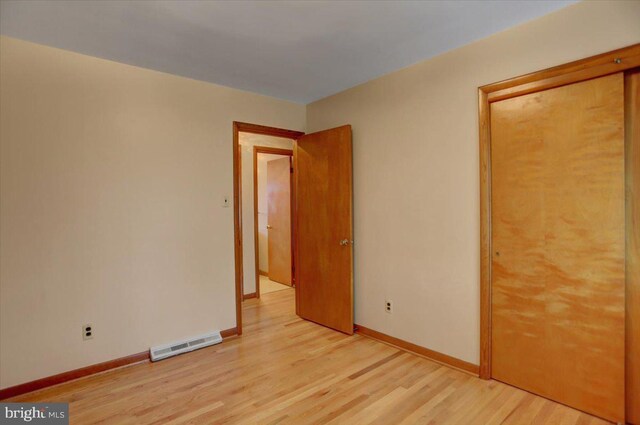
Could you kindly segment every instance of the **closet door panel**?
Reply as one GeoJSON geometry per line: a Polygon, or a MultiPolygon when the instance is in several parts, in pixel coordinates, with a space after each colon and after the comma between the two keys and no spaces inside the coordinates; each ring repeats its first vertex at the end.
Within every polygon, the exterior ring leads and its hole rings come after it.
{"type": "Polygon", "coordinates": [[[622,73],[491,103],[492,171],[492,377],[610,420],[624,422],[625,261],[624,84],[622,73]]]}

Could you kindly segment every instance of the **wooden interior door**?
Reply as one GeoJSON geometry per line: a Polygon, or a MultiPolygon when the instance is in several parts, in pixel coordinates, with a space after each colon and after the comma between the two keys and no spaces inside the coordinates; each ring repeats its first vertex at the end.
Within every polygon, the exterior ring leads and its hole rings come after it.
{"type": "Polygon", "coordinates": [[[268,275],[270,280],[292,286],[292,243],[291,220],[291,164],[290,157],[279,158],[267,162],[267,186],[268,220],[267,230],[268,236],[268,275]]]}
{"type": "Polygon", "coordinates": [[[499,380],[613,421],[624,422],[625,373],[625,186],[623,74],[608,76],[491,103],[492,302],[492,377],[499,380]]]}
{"type": "Polygon", "coordinates": [[[303,318],[349,334],[353,334],[353,245],[352,214],[352,150],[351,127],[347,125],[337,128],[306,135],[298,139],[294,151],[294,168],[296,195],[296,278],[298,314],[303,318]]]}

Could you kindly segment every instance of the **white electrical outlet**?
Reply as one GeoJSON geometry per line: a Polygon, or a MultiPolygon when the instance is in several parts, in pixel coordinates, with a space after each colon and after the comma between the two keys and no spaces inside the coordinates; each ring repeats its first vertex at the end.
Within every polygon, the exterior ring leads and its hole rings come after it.
{"type": "Polygon", "coordinates": [[[89,324],[85,324],[82,328],[82,332],[83,340],[86,340],[93,339],[94,332],[93,325],[89,324]]]}
{"type": "Polygon", "coordinates": [[[387,313],[391,314],[393,311],[393,302],[390,300],[386,300],[385,303],[385,309],[386,313],[387,313]]]}

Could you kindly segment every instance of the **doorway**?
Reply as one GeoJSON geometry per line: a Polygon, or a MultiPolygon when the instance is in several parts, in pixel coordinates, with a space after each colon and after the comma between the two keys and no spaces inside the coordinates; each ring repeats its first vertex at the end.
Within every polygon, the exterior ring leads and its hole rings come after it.
{"type": "MultiPolygon", "coordinates": [[[[242,302],[244,298],[255,298],[251,303],[260,303],[260,210],[258,193],[252,189],[257,186],[258,170],[260,154],[284,155],[286,157],[270,160],[273,175],[280,174],[279,190],[273,193],[290,212],[289,219],[271,223],[267,204],[265,229],[273,233],[273,242],[279,240],[280,244],[269,253],[269,247],[261,249],[270,255],[279,250],[290,251],[290,260],[278,265],[275,259],[268,261],[269,274],[274,280],[295,285],[295,312],[302,318],[347,334],[353,334],[353,241],[352,143],[351,127],[347,125],[310,134],[253,124],[233,122],[234,231],[236,310],[237,332],[242,335],[242,302]],[[286,207],[286,171],[289,166],[290,206],[286,207]],[[284,145],[274,146],[272,142],[277,139],[284,140],[284,145]],[[270,271],[274,266],[285,273],[277,274],[278,270],[270,271]],[[248,156],[253,162],[245,161],[248,156]],[[273,229],[266,229],[267,223],[273,229]]],[[[278,255],[277,260],[287,259],[287,255],[278,255]]],[[[272,220],[283,219],[276,214],[272,220]]]]}
{"type": "Polygon", "coordinates": [[[256,267],[255,276],[256,298],[260,298],[261,293],[269,293],[294,287],[294,276],[293,245],[295,238],[293,223],[293,201],[295,197],[292,174],[292,164],[293,150],[260,146],[253,146],[253,175],[254,179],[253,192],[255,263],[256,267]]]}
{"type": "Polygon", "coordinates": [[[293,153],[294,140],[290,137],[281,137],[268,134],[259,134],[246,131],[238,131],[239,188],[240,192],[239,209],[242,226],[240,232],[242,267],[241,290],[242,300],[260,298],[261,292],[260,282],[264,282],[268,292],[270,281],[291,284],[292,269],[292,240],[293,230],[291,226],[293,189],[290,164],[293,153]],[[268,178],[275,181],[271,181],[273,199],[269,202],[268,178]],[[280,223],[269,223],[269,206],[271,206],[271,219],[280,223]],[[274,266],[271,271],[269,267],[269,255],[274,266]],[[268,246],[270,242],[274,251],[270,255],[268,246]],[[286,192],[287,200],[283,199],[282,192],[286,192]]]}

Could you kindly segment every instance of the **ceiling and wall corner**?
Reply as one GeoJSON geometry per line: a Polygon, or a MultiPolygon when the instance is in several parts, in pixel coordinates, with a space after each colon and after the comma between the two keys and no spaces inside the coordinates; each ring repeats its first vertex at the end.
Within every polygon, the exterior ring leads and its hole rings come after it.
{"type": "Polygon", "coordinates": [[[365,5],[358,1],[191,1],[149,1],[1,0],[0,5],[0,34],[89,55],[254,92],[304,104],[330,95],[559,9],[574,2],[570,0],[500,1],[372,1],[365,5]]]}

